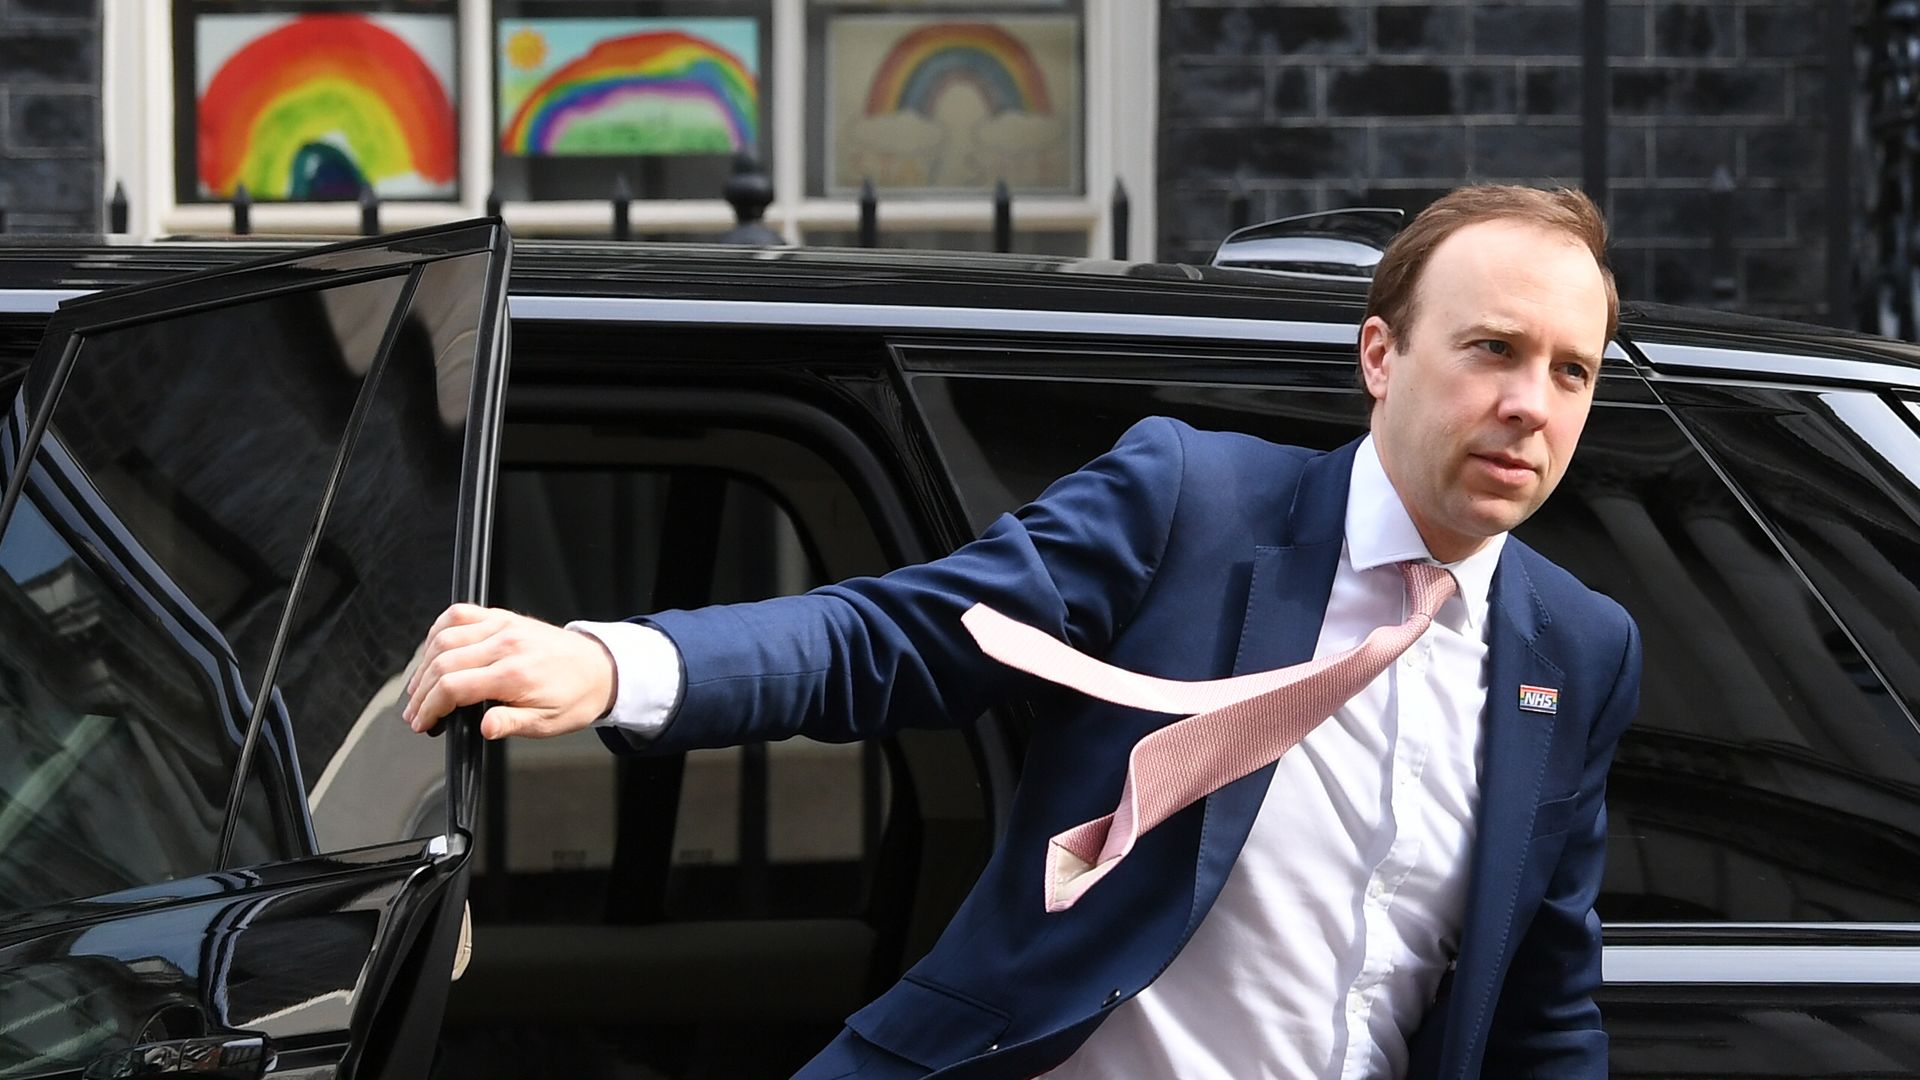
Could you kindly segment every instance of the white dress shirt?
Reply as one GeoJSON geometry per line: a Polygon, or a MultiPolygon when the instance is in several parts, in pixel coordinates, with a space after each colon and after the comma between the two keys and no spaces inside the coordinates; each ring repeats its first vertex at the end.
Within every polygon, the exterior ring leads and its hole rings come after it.
{"type": "MultiPolygon", "coordinates": [[[[1151,986],[1118,1006],[1071,1059],[1047,1075],[1055,1080],[1146,1076],[1220,1080],[1397,1077],[1406,1069],[1408,1043],[1458,945],[1477,806],[1489,588],[1505,534],[1450,567],[1460,587],[1428,631],[1390,668],[1282,758],[1246,844],[1214,905],[1186,946],[1151,986]]],[[[1353,465],[1343,548],[1314,656],[1344,652],[1375,627],[1404,621],[1407,601],[1397,562],[1431,557],[1384,472],[1370,436],[1359,446],[1353,465]]],[[[616,706],[600,722],[649,737],[663,727],[681,693],[679,655],[666,635],[635,623],[569,623],[603,640],[616,660],[616,706]]]]}
{"type": "MultiPolygon", "coordinates": [[[[1477,809],[1489,587],[1505,535],[1450,567],[1460,587],[1428,631],[1391,667],[1281,759],[1250,835],[1215,904],[1186,946],[1151,986],[1118,1007],[1074,1056],[1047,1076],[1055,1080],[1126,1076],[1219,1080],[1398,1077],[1406,1072],[1408,1043],[1457,948],[1477,809]]],[[[1403,622],[1408,605],[1398,562],[1431,558],[1367,438],[1354,458],[1342,553],[1315,652],[1316,658],[1350,649],[1375,627],[1403,622]]]]}

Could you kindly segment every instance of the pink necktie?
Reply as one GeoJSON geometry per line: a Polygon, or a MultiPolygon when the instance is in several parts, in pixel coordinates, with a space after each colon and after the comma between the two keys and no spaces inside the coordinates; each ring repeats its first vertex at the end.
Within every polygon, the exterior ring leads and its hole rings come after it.
{"type": "Polygon", "coordinates": [[[1111,703],[1155,712],[1194,714],[1144,736],[1132,749],[1118,810],[1058,834],[1049,843],[1045,881],[1046,910],[1057,913],[1070,907],[1129,853],[1142,834],[1211,792],[1272,763],[1381,674],[1429,627],[1436,611],[1457,589],[1447,569],[1422,562],[1399,563],[1407,584],[1411,612],[1403,624],[1375,628],[1360,644],[1347,652],[1279,669],[1211,681],[1190,682],[1152,677],[1105,664],[1032,627],[977,603],[962,616],[963,623],[987,656],[1020,670],[1111,703]]]}

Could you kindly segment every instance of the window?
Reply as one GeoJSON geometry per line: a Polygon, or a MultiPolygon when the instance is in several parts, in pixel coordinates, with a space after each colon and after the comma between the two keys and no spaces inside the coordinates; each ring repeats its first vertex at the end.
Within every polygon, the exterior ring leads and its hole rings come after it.
{"type": "MultiPolygon", "coordinates": [[[[505,761],[505,808],[494,808],[487,821],[504,823],[507,835],[482,843],[488,857],[505,859],[513,913],[482,909],[481,917],[643,922],[616,913],[653,910],[666,919],[758,918],[845,915],[862,911],[874,840],[884,825],[886,794],[880,748],[793,740],[761,746],[691,752],[680,767],[610,755],[591,731],[573,737],[489,748],[505,761]],[[623,771],[657,773],[649,782],[677,788],[677,797],[656,820],[638,820],[621,810],[623,771]],[[631,866],[649,850],[654,864],[631,866]]],[[[500,487],[501,522],[495,576],[501,604],[549,619],[615,619],[654,610],[794,594],[843,577],[883,572],[888,567],[855,495],[819,457],[786,439],[735,430],[694,428],[675,438],[582,437],[562,429],[515,429],[500,487]],[[560,458],[533,465],[528,449],[560,458]]]]}
{"type": "MultiPolygon", "coordinates": [[[[12,603],[5,651],[12,669],[0,677],[11,722],[0,726],[0,739],[19,740],[0,756],[0,872],[8,881],[0,907],[12,908],[210,871],[241,740],[348,415],[400,292],[399,279],[387,278],[128,326],[85,336],[0,547],[12,603]]],[[[311,845],[304,822],[289,814],[287,797],[301,782],[289,756],[292,733],[283,710],[271,706],[256,767],[260,778],[236,839],[235,861],[246,864],[303,853],[311,845]]],[[[49,391],[44,376],[27,382],[11,421],[20,430],[49,391]]]]}
{"type": "MultiPolygon", "coordinates": [[[[589,1073],[626,1067],[674,1072],[693,1059],[724,1075],[786,1075],[810,1057],[848,1014],[899,970],[916,904],[930,892],[918,864],[924,844],[961,863],[982,853],[987,833],[983,800],[956,810],[947,786],[970,788],[971,757],[961,733],[935,730],[855,745],[789,741],[660,757],[611,755],[593,731],[550,740],[489,743],[474,883],[475,963],[450,997],[444,1061],[457,1072],[528,1073],[562,1054],[589,1073]],[[511,1019],[513,1038],[500,1038],[497,1021],[511,1019]],[[736,1038],[750,1016],[756,1039],[736,1038]]],[[[492,578],[497,602],[549,620],[617,619],[658,609],[761,599],[891,567],[864,493],[809,439],[720,418],[704,396],[704,417],[642,411],[592,424],[528,421],[509,426],[503,448],[492,578]]],[[[653,389],[637,399],[660,408],[676,391],[653,389]]]]}
{"type": "MultiPolygon", "coordinates": [[[[1920,837],[1920,734],[1857,646],[1665,409],[1650,404],[1636,377],[1605,379],[1578,453],[1559,491],[1518,532],[1520,538],[1629,610],[1642,628],[1646,659],[1641,715],[1622,741],[1610,782],[1609,863],[1599,911],[1608,922],[1909,922],[1920,915],[1907,868],[1920,837]]],[[[1105,450],[1134,419],[1156,413],[1299,445],[1330,449],[1364,433],[1365,399],[1338,381],[1350,378],[1351,360],[1245,363],[1235,379],[1221,360],[1113,355],[1009,359],[951,349],[907,353],[911,389],[976,528],[1038,494],[1048,481],[1105,450]],[[1208,373],[1208,381],[1165,381],[1180,370],[1208,373]],[[1147,366],[1160,377],[1112,378],[1147,366]],[[1060,378],[1060,368],[1085,370],[1088,378],[1060,378]]],[[[1795,404],[1778,401],[1775,408],[1702,416],[1771,500],[1801,520],[1786,528],[1857,595],[1872,596],[1876,571],[1832,557],[1865,545],[1885,559],[1913,557],[1889,548],[1871,509],[1844,507],[1861,490],[1795,404]],[[1773,428],[1800,433],[1782,441],[1773,428]]]]}
{"type": "Polygon", "coordinates": [[[735,224],[721,193],[737,151],[752,150],[774,186],[765,222],[792,242],[826,246],[854,237],[861,180],[871,175],[880,191],[880,239],[890,246],[990,246],[993,181],[1004,176],[1013,192],[1016,251],[1083,254],[1109,251],[1109,197],[1118,179],[1131,193],[1130,251],[1151,250],[1157,4],[1124,0],[924,0],[908,4],[837,0],[176,0],[171,4],[108,5],[103,56],[106,182],[125,181],[134,234],[219,233],[230,229],[233,185],[246,179],[258,232],[356,232],[361,183],[380,195],[387,231],[479,215],[494,194],[517,235],[608,236],[616,183],[630,192],[634,236],[712,239],[735,224]],[[389,57],[378,72],[325,68],[334,54],[389,57]]]}

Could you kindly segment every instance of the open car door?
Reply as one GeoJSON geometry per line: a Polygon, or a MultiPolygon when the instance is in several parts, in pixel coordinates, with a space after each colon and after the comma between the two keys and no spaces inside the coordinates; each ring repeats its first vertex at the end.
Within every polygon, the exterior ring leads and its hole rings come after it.
{"type": "Polygon", "coordinates": [[[506,350],[505,288],[511,242],[499,221],[485,220],[336,246],[68,303],[54,319],[0,431],[7,484],[0,502],[0,1078],[151,1076],[425,1077],[461,944],[478,750],[477,725],[462,718],[442,741],[413,736],[399,720],[407,677],[428,624],[450,600],[483,600],[506,350]]]}

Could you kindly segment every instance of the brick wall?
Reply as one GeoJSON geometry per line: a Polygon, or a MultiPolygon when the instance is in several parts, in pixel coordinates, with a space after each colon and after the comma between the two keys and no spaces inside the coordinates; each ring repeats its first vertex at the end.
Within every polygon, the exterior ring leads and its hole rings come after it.
{"type": "Polygon", "coordinates": [[[0,0],[0,209],[5,209],[7,232],[98,231],[103,214],[101,137],[100,0],[0,0]]]}
{"type": "MultiPolygon", "coordinates": [[[[1253,220],[1345,205],[1382,204],[1415,208],[1466,179],[1577,186],[1581,179],[1581,6],[1576,0],[1480,5],[1457,0],[1415,5],[1334,2],[1318,5],[1162,0],[1159,253],[1162,258],[1205,261],[1228,228],[1228,196],[1237,179],[1248,193],[1253,220]]],[[[1732,207],[1737,293],[1726,305],[1750,313],[1825,319],[1823,0],[1716,0],[1704,4],[1613,2],[1608,22],[1611,89],[1608,210],[1622,290],[1631,298],[1690,304],[1712,303],[1706,190],[1716,168],[1726,166],[1737,185],[1732,207]]]]}

